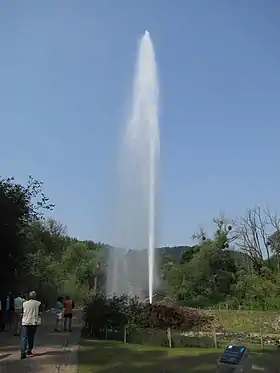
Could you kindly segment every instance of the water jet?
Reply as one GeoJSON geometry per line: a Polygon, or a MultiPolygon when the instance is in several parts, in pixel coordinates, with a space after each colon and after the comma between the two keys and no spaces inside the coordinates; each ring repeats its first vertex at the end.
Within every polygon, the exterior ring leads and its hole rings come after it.
{"type": "Polygon", "coordinates": [[[134,78],[133,90],[130,114],[124,128],[119,156],[118,175],[118,190],[117,207],[115,223],[115,238],[113,244],[115,248],[109,255],[107,282],[107,294],[114,294],[119,295],[130,292],[143,299],[143,289],[148,289],[149,301],[152,302],[157,275],[155,248],[156,244],[156,213],[160,151],[160,143],[158,117],[158,102],[159,94],[156,59],[152,40],[148,31],[146,30],[140,41],[134,78]]]}

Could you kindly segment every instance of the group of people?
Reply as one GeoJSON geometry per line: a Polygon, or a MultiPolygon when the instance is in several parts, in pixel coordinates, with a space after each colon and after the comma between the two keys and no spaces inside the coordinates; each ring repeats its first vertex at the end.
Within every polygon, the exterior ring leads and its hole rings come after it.
{"type": "Polygon", "coordinates": [[[25,359],[28,355],[32,355],[32,352],[34,344],[34,339],[38,326],[41,325],[41,317],[43,310],[43,304],[36,299],[36,291],[31,291],[26,298],[22,293],[15,297],[10,293],[1,301],[0,308],[1,312],[0,321],[2,331],[6,329],[9,331],[12,327],[15,336],[20,336],[20,343],[21,359],[25,359]]]}
{"type": "Polygon", "coordinates": [[[70,333],[72,330],[72,320],[73,310],[75,306],[74,301],[68,296],[67,295],[65,299],[64,302],[62,297],[58,297],[55,306],[56,322],[54,331],[59,332],[61,331],[63,316],[64,318],[64,330],[66,333],[67,329],[70,333]]]}
{"type": "Polygon", "coordinates": [[[21,313],[22,307],[23,302],[25,301],[27,297],[22,293],[20,293],[17,297],[13,297],[12,293],[10,291],[4,298],[0,299],[0,331],[13,329],[15,335],[19,334],[17,319],[18,321],[18,313],[21,313]]]}
{"type": "MultiPolygon", "coordinates": [[[[37,329],[37,327],[41,325],[41,317],[43,310],[43,304],[36,299],[36,292],[32,290],[26,298],[22,293],[14,298],[11,293],[0,302],[0,325],[2,325],[2,330],[6,329],[9,330],[13,327],[14,336],[20,336],[21,359],[25,359],[28,355],[32,355],[32,352],[34,344],[34,339],[37,329]]],[[[71,332],[72,326],[72,318],[74,306],[73,300],[68,295],[63,302],[63,297],[58,297],[55,306],[56,321],[55,324],[55,331],[60,332],[63,316],[64,318],[64,331],[68,331],[71,332]]]]}

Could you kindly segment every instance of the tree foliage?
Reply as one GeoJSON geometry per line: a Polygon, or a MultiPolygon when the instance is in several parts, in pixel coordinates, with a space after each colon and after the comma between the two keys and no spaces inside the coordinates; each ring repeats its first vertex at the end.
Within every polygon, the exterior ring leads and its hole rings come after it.
{"type": "Polygon", "coordinates": [[[279,218],[268,210],[262,210],[258,207],[248,211],[247,216],[243,217],[237,222],[229,222],[224,218],[214,220],[215,232],[213,238],[209,237],[202,231],[193,236],[199,242],[194,246],[181,252],[180,256],[164,255],[161,265],[163,274],[165,290],[168,295],[182,304],[197,307],[221,306],[235,308],[251,308],[265,309],[270,308],[279,309],[280,305],[279,297],[280,283],[279,269],[280,265],[280,233],[279,218]]]}
{"type": "Polygon", "coordinates": [[[28,228],[31,223],[39,220],[42,216],[43,210],[51,210],[53,206],[45,195],[42,190],[42,184],[29,176],[28,182],[26,186],[16,183],[13,178],[4,179],[0,179],[0,235],[1,245],[0,282],[1,292],[6,291],[9,286],[12,289],[20,275],[20,270],[23,265],[26,251],[25,238],[28,228]]]}
{"type": "MultiPolygon", "coordinates": [[[[280,281],[280,219],[277,214],[257,206],[237,221],[233,222],[224,217],[214,220],[214,235],[208,235],[203,230],[194,236],[196,245],[158,248],[158,253],[160,268],[160,285],[157,290],[166,299],[172,299],[173,303],[196,307],[223,306],[228,307],[270,308],[279,309],[280,281]]],[[[36,290],[45,302],[52,303],[58,294],[68,294],[75,298],[78,303],[90,298],[97,291],[103,291],[106,278],[106,261],[111,247],[91,241],[83,241],[70,237],[64,225],[47,217],[54,206],[43,192],[43,184],[30,176],[25,186],[19,183],[12,178],[0,179],[0,236],[1,250],[0,273],[0,296],[9,292],[36,290]]],[[[131,270],[145,266],[145,254],[129,252],[131,270]]],[[[135,316],[139,317],[138,304],[130,305],[130,312],[135,309],[135,316]]]]}
{"type": "Polygon", "coordinates": [[[61,292],[75,297],[78,302],[83,302],[93,288],[97,267],[97,263],[100,259],[100,245],[90,241],[80,241],[68,236],[66,227],[52,219],[45,219],[44,214],[54,208],[42,190],[43,184],[30,176],[26,186],[16,183],[13,178],[0,179],[0,236],[1,250],[0,273],[0,293],[2,297],[10,291],[14,292],[36,290],[44,301],[48,303],[54,302],[56,296],[61,292]]]}

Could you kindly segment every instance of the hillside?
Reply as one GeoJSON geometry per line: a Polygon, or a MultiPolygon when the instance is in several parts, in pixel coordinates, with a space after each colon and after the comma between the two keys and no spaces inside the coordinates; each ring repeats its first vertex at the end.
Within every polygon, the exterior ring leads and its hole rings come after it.
{"type": "Polygon", "coordinates": [[[186,251],[192,248],[191,246],[171,246],[167,247],[161,247],[156,249],[158,254],[161,255],[165,254],[169,256],[174,259],[178,260],[181,258],[181,254],[186,251]]]}

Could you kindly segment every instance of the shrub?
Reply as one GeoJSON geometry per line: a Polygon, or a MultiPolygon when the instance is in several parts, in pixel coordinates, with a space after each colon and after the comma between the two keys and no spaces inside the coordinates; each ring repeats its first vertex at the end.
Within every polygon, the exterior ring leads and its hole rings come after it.
{"type": "Polygon", "coordinates": [[[95,331],[100,331],[105,329],[118,330],[126,324],[128,333],[141,329],[148,329],[167,330],[167,328],[177,329],[181,331],[194,329],[203,325],[208,324],[212,321],[213,316],[202,310],[193,308],[187,308],[173,307],[157,304],[146,304],[142,303],[136,298],[130,298],[126,296],[107,298],[101,294],[97,294],[87,305],[84,311],[84,320],[88,331],[95,329],[95,331]]]}

